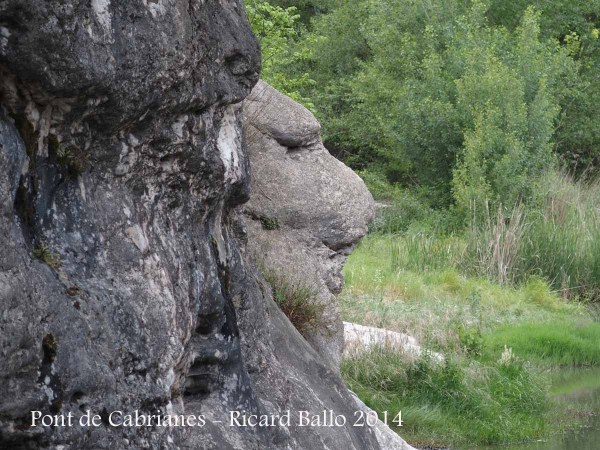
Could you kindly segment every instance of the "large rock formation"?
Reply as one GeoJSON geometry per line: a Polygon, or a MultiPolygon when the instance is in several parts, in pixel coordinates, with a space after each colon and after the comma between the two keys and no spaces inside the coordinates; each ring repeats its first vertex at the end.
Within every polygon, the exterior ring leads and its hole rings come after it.
{"type": "Polygon", "coordinates": [[[245,209],[248,218],[249,246],[254,256],[265,269],[282,272],[292,279],[297,278],[316,292],[325,307],[322,329],[311,330],[307,337],[322,356],[337,366],[343,346],[343,329],[335,298],[343,287],[342,265],[358,240],[366,234],[374,213],[374,200],[361,179],[350,169],[330,154],[321,141],[319,123],[308,110],[260,80],[245,102],[245,114],[246,134],[252,169],[252,196],[245,209]]]}
{"type": "MultiPolygon", "coordinates": [[[[249,167],[241,126],[241,102],[258,79],[259,53],[239,0],[78,0],[70,1],[0,0],[0,448],[150,449],[379,449],[374,433],[370,428],[352,426],[356,406],[333,367],[302,338],[272,302],[270,291],[246,256],[246,232],[240,208],[249,195],[249,167]],[[336,427],[300,427],[294,417],[289,426],[257,427],[228,426],[229,412],[280,413],[287,411],[320,414],[326,409],[347,417],[347,425],[336,427]],[[74,417],[74,426],[31,426],[32,411],[74,417]],[[112,426],[123,419],[111,412],[155,414],[154,426],[112,426]],[[204,416],[206,424],[172,427],[155,425],[177,414],[204,416]],[[97,427],[77,425],[87,411],[100,417],[97,427]]],[[[347,237],[336,235],[336,220],[320,228],[319,239],[330,251],[341,254],[364,230],[347,237]]]]}
{"type": "MultiPolygon", "coordinates": [[[[337,372],[342,351],[348,344],[347,323],[342,324],[335,295],[339,293],[343,285],[342,266],[359,239],[365,235],[374,213],[374,201],[363,182],[355,173],[329,153],[322,143],[319,123],[308,110],[260,80],[245,102],[244,115],[245,129],[252,172],[252,196],[244,208],[248,221],[248,248],[263,271],[274,271],[283,275],[292,283],[312,287],[319,300],[325,307],[319,328],[305,330],[305,336],[324,361],[329,363],[337,372]]],[[[381,450],[415,450],[382,421],[375,421],[372,427],[381,450]]],[[[352,393],[354,415],[362,413],[370,417],[375,413],[352,393]]]]}

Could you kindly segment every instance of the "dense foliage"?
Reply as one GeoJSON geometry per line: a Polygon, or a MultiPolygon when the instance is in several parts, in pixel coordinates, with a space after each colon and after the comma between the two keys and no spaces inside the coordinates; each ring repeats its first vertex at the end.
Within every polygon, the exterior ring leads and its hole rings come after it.
{"type": "Polygon", "coordinates": [[[358,171],[376,197],[388,204],[375,229],[401,234],[418,227],[421,245],[438,238],[432,234],[462,234],[470,244],[469,253],[479,272],[501,282],[525,283],[530,276],[542,276],[554,289],[563,290],[565,297],[600,298],[598,230],[600,215],[596,207],[598,184],[594,182],[600,165],[600,14],[600,0],[405,0],[337,0],[317,1],[256,0],[246,6],[251,20],[264,46],[264,79],[314,110],[323,125],[325,144],[335,154],[358,171]],[[510,248],[495,254],[498,233],[509,238],[518,233],[510,248]],[[582,180],[559,174],[561,169],[582,180]],[[497,262],[498,253],[511,260],[497,262]]]}
{"type": "Polygon", "coordinates": [[[435,207],[454,205],[465,211],[486,200],[511,206],[520,200],[527,200],[539,175],[559,162],[579,171],[596,168],[600,145],[600,127],[594,126],[600,107],[594,99],[600,94],[599,0],[552,1],[530,0],[505,1],[457,0],[438,1],[412,0],[340,0],[291,2],[262,0],[248,4],[251,18],[257,17],[257,11],[267,18],[286,17],[284,37],[275,32],[276,45],[271,44],[273,32],[255,25],[259,35],[264,35],[265,67],[263,78],[315,109],[323,125],[327,147],[355,168],[382,172],[389,181],[418,188],[435,207]]]}

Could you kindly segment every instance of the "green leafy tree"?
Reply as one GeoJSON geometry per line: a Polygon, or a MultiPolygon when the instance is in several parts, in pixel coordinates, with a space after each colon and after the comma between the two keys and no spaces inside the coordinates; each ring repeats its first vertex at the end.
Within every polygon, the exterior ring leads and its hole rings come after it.
{"type": "Polygon", "coordinates": [[[314,109],[314,105],[309,98],[303,96],[300,92],[315,84],[307,72],[290,73],[287,69],[291,66],[297,67],[303,61],[310,57],[310,46],[299,47],[295,46],[299,33],[298,21],[300,17],[295,7],[283,7],[272,4],[264,0],[253,0],[246,3],[246,11],[254,32],[260,43],[262,51],[262,70],[261,77],[270,84],[281,92],[302,103],[310,109],[314,109]]]}
{"type": "Polygon", "coordinates": [[[518,19],[530,4],[540,11],[540,31],[542,39],[551,38],[557,40],[570,51],[572,56],[579,62],[579,76],[576,85],[570,87],[568,94],[561,100],[561,112],[555,133],[556,152],[568,166],[578,172],[588,170],[597,171],[600,164],[600,130],[597,119],[600,115],[600,104],[597,100],[600,96],[600,38],[600,0],[514,0],[510,1],[492,0],[488,14],[492,24],[514,29],[518,24],[518,19]]]}
{"type": "Polygon", "coordinates": [[[391,181],[421,187],[435,205],[446,206],[454,202],[464,209],[477,197],[508,203],[527,197],[534,177],[553,164],[552,152],[554,131],[559,121],[560,105],[568,96],[577,79],[577,67],[568,48],[542,36],[539,26],[540,14],[531,9],[523,12],[520,24],[512,29],[490,25],[485,2],[453,0],[441,2],[376,0],[340,1],[335,9],[314,22],[313,32],[322,35],[311,55],[311,77],[318,82],[310,91],[324,128],[326,143],[355,167],[379,165],[391,181]]]}
{"type": "Polygon", "coordinates": [[[389,181],[419,189],[433,206],[446,207],[455,203],[463,213],[476,203],[491,201],[509,206],[529,197],[538,176],[561,160],[578,169],[597,162],[600,145],[600,127],[595,126],[600,110],[600,103],[593,100],[600,96],[598,0],[451,0],[439,1],[415,0],[339,0],[290,2],[285,0],[249,4],[249,16],[265,50],[264,78],[279,89],[310,106],[321,120],[326,144],[330,150],[355,168],[382,171],[389,181]]]}
{"type": "MultiPolygon", "coordinates": [[[[512,33],[479,27],[478,32],[493,36],[488,45],[475,52],[467,52],[463,58],[465,69],[463,75],[456,82],[458,93],[457,104],[466,118],[463,149],[459,152],[453,180],[454,194],[458,206],[464,209],[472,208],[474,202],[482,206],[489,199],[512,207],[517,202],[528,199],[536,179],[553,164],[553,138],[555,126],[560,110],[559,102],[564,94],[564,86],[575,79],[576,66],[569,57],[567,50],[540,40],[539,14],[530,8],[525,13],[520,26],[512,33]]],[[[472,33],[478,39],[482,38],[476,33],[472,33]]]]}

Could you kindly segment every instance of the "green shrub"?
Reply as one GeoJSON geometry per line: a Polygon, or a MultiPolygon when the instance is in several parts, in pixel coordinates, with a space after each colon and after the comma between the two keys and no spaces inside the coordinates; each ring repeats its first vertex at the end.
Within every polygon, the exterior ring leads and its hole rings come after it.
{"type": "Polygon", "coordinates": [[[455,200],[464,211],[472,201],[499,200],[511,204],[530,195],[535,178],[553,163],[552,150],[554,131],[559,118],[561,102],[569,97],[576,82],[578,66],[573,60],[571,49],[550,40],[540,29],[540,14],[532,9],[519,10],[520,25],[509,29],[495,26],[486,19],[488,5],[480,1],[408,2],[359,0],[355,2],[337,2],[329,12],[313,20],[313,32],[305,35],[305,45],[312,53],[301,65],[316,83],[304,92],[313,99],[323,126],[326,145],[357,169],[373,164],[380,167],[388,178],[408,186],[421,186],[433,207],[447,206],[455,200]]]}
{"type": "Polygon", "coordinates": [[[600,115],[600,104],[597,100],[600,95],[600,80],[597,75],[598,67],[600,63],[600,42],[598,29],[600,28],[600,0],[492,0],[487,14],[491,23],[513,29],[518,25],[518,19],[530,4],[538,8],[541,14],[539,19],[542,37],[554,39],[561,42],[570,50],[572,57],[579,62],[579,74],[576,82],[567,87],[566,95],[561,102],[563,108],[556,132],[556,151],[569,166],[570,170],[574,169],[579,173],[588,170],[596,171],[600,162],[598,150],[600,146],[600,130],[595,124],[595,118],[600,115]]]}
{"type": "Polygon", "coordinates": [[[478,356],[481,354],[483,343],[483,339],[481,331],[478,326],[467,326],[459,325],[457,329],[458,336],[460,344],[467,354],[473,356],[478,356]]]}
{"type": "Polygon", "coordinates": [[[271,231],[276,230],[280,228],[280,224],[278,219],[275,217],[260,216],[259,219],[261,223],[263,229],[271,231]]]}

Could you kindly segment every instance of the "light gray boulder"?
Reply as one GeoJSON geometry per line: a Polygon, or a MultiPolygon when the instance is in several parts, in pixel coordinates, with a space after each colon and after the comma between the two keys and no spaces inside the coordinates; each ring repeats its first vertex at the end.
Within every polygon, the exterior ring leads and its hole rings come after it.
{"type": "Polygon", "coordinates": [[[319,123],[310,111],[260,80],[245,102],[244,120],[252,170],[252,195],[244,210],[248,218],[249,248],[258,262],[269,270],[280,270],[293,280],[302,282],[316,291],[324,305],[326,330],[312,332],[307,338],[313,345],[334,367],[338,365],[343,345],[343,329],[335,296],[343,287],[342,266],[358,240],[366,234],[374,213],[374,201],[362,180],[349,168],[330,154],[321,141],[319,123]]]}
{"type": "Polygon", "coordinates": [[[413,336],[384,329],[352,323],[344,322],[344,354],[349,357],[361,355],[375,349],[382,349],[400,353],[408,360],[415,360],[425,355],[430,358],[433,362],[440,363],[444,363],[444,357],[442,354],[422,349],[418,342],[413,336]]]}

